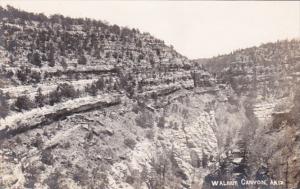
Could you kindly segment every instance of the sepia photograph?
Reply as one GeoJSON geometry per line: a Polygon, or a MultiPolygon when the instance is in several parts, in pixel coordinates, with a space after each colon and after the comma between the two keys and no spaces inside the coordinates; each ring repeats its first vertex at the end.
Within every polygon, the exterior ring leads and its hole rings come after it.
{"type": "Polygon", "coordinates": [[[0,189],[300,189],[300,1],[235,1],[133,0],[112,1],[90,0],[0,0],[0,189]]]}

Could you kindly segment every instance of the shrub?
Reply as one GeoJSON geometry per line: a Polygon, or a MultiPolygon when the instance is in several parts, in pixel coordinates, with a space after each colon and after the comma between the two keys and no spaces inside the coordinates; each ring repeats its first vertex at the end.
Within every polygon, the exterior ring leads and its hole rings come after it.
{"type": "Polygon", "coordinates": [[[62,188],[60,186],[60,182],[59,180],[61,177],[62,176],[61,173],[57,172],[53,172],[55,173],[51,173],[48,177],[49,178],[45,179],[45,183],[47,184],[50,189],[58,189],[62,188]]]}
{"type": "Polygon", "coordinates": [[[105,86],[105,83],[103,78],[99,78],[96,82],[97,83],[95,83],[98,89],[103,90],[105,86]]]}
{"type": "Polygon", "coordinates": [[[202,164],[203,168],[206,168],[208,164],[208,155],[202,152],[203,153],[202,160],[202,164]]]}
{"type": "Polygon", "coordinates": [[[16,143],[20,145],[21,143],[22,145],[22,140],[19,135],[18,137],[17,135],[15,142],[16,140],[16,143]]]}
{"type": "Polygon", "coordinates": [[[66,62],[65,58],[62,58],[61,62],[60,63],[63,68],[63,69],[67,69],[68,68],[68,64],[66,62]]]}
{"type": "Polygon", "coordinates": [[[24,84],[27,83],[28,79],[27,77],[31,74],[31,69],[27,67],[21,67],[21,69],[17,71],[17,75],[16,73],[18,79],[24,84]]]}
{"type": "Polygon", "coordinates": [[[139,93],[142,93],[143,91],[143,86],[142,82],[138,82],[138,88],[137,88],[139,93]]]}
{"type": "Polygon", "coordinates": [[[144,55],[140,54],[138,56],[138,62],[142,62],[140,61],[144,59],[144,55]]]}
{"type": "Polygon", "coordinates": [[[150,112],[143,110],[139,116],[137,116],[135,120],[137,125],[144,128],[152,128],[154,124],[154,120],[152,114],[150,112]]]}
{"type": "Polygon", "coordinates": [[[111,53],[110,52],[106,52],[105,57],[106,58],[110,58],[111,57],[111,53]]]}
{"type": "Polygon", "coordinates": [[[34,188],[35,183],[37,182],[38,178],[39,171],[37,167],[32,164],[31,164],[25,169],[21,171],[28,173],[26,174],[25,175],[25,180],[24,187],[27,188],[34,188]]]}
{"type": "Polygon", "coordinates": [[[47,61],[48,60],[45,54],[43,54],[42,57],[42,61],[47,61]]]}
{"type": "Polygon", "coordinates": [[[78,97],[79,92],[75,90],[75,89],[72,85],[65,83],[61,84],[59,84],[57,88],[53,91],[49,93],[49,104],[51,105],[55,105],[53,104],[61,102],[62,98],[74,98],[78,97]]]}
{"type": "Polygon", "coordinates": [[[3,118],[7,116],[9,111],[8,96],[2,93],[4,92],[0,91],[0,118],[3,118]]]}
{"type": "Polygon", "coordinates": [[[118,53],[116,52],[113,53],[113,58],[116,59],[118,58],[118,53]]]}
{"type": "Polygon", "coordinates": [[[76,169],[74,174],[73,175],[73,180],[82,186],[86,185],[87,183],[88,185],[89,180],[88,171],[81,167],[77,166],[76,165],[76,169]]]}
{"type": "Polygon", "coordinates": [[[85,65],[86,65],[87,61],[86,57],[83,55],[82,55],[78,58],[78,62],[77,60],[78,64],[85,65]]]}
{"type": "Polygon", "coordinates": [[[56,90],[57,90],[62,97],[70,98],[74,98],[77,97],[77,93],[75,89],[72,85],[65,83],[61,84],[59,84],[56,90]]]}
{"type": "Polygon", "coordinates": [[[33,146],[39,149],[41,149],[43,147],[43,143],[44,143],[42,138],[40,134],[38,133],[37,132],[36,137],[33,138],[32,145],[33,146]]]}
{"type": "Polygon", "coordinates": [[[150,140],[154,139],[154,134],[153,130],[148,130],[146,133],[146,138],[150,139],[150,140]]]}
{"type": "Polygon", "coordinates": [[[112,25],[114,26],[110,26],[110,31],[115,34],[120,35],[120,33],[121,31],[119,26],[117,25],[112,25]]]}
{"type": "Polygon", "coordinates": [[[49,165],[53,165],[54,163],[54,159],[52,153],[51,155],[51,150],[43,150],[41,154],[41,160],[44,164],[49,165]]]}
{"type": "Polygon", "coordinates": [[[15,104],[14,104],[18,111],[26,110],[30,110],[30,109],[34,108],[34,104],[28,97],[24,95],[25,96],[19,96],[16,101],[15,104]]]}
{"type": "Polygon", "coordinates": [[[50,52],[48,56],[49,63],[47,64],[51,67],[54,67],[55,65],[55,53],[53,45],[51,43],[50,52]]]}
{"type": "Polygon", "coordinates": [[[136,45],[138,48],[142,48],[143,46],[143,44],[141,40],[137,40],[136,45]]]}
{"type": "Polygon", "coordinates": [[[49,67],[54,67],[55,65],[55,60],[50,60],[48,64],[49,67]]]}
{"type": "Polygon", "coordinates": [[[239,104],[238,100],[234,97],[233,96],[229,96],[228,98],[228,102],[232,105],[234,106],[238,106],[239,104]]]}
{"type": "Polygon", "coordinates": [[[200,158],[199,157],[196,151],[192,150],[190,153],[191,165],[196,168],[199,168],[201,164],[200,158]]]}
{"type": "Polygon", "coordinates": [[[13,77],[14,73],[13,71],[9,71],[6,73],[6,77],[9,78],[13,77]]]}
{"type": "Polygon", "coordinates": [[[130,138],[126,138],[124,141],[124,144],[131,149],[134,149],[136,145],[136,141],[135,140],[130,138]]]}
{"type": "Polygon", "coordinates": [[[45,103],[46,97],[46,96],[42,94],[41,88],[39,88],[38,91],[37,95],[35,97],[35,102],[38,107],[43,107],[45,103]]]}
{"type": "Polygon", "coordinates": [[[136,114],[138,114],[138,113],[140,109],[138,105],[134,104],[132,107],[132,111],[136,114]]]}
{"type": "Polygon", "coordinates": [[[119,91],[120,89],[119,83],[117,82],[116,81],[113,85],[113,90],[119,91]]]}
{"type": "Polygon", "coordinates": [[[31,74],[32,82],[37,83],[39,83],[41,79],[41,73],[36,71],[33,71],[31,74]]]}
{"type": "Polygon", "coordinates": [[[30,63],[39,67],[43,66],[42,65],[41,63],[41,59],[39,53],[36,52],[32,54],[28,54],[28,58],[30,63]]]}
{"type": "Polygon", "coordinates": [[[61,97],[60,93],[56,90],[55,90],[49,93],[49,103],[51,106],[55,104],[56,103],[60,102],[61,101],[61,97]]]}
{"type": "Polygon", "coordinates": [[[126,178],[126,183],[127,183],[131,185],[133,185],[135,181],[135,178],[132,176],[128,175],[126,178]]]}
{"type": "Polygon", "coordinates": [[[27,81],[27,77],[26,73],[22,72],[22,70],[18,70],[17,73],[17,78],[23,83],[25,83],[27,81]]]}
{"type": "Polygon", "coordinates": [[[88,85],[85,87],[85,91],[89,94],[93,96],[96,96],[97,94],[98,89],[96,85],[96,84],[93,83],[92,85],[88,85]]]}
{"type": "Polygon", "coordinates": [[[158,121],[157,126],[160,128],[164,128],[165,126],[165,118],[162,116],[161,116],[158,121]]]}
{"type": "Polygon", "coordinates": [[[157,100],[158,98],[158,96],[156,92],[152,92],[151,94],[151,98],[154,100],[157,100]]]}
{"type": "Polygon", "coordinates": [[[126,88],[129,84],[129,83],[132,78],[129,74],[125,74],[121,73],[121,71],[119,71],[120,73],[119,74],[120,79],[120,83],[123,88],[126,88]]]}

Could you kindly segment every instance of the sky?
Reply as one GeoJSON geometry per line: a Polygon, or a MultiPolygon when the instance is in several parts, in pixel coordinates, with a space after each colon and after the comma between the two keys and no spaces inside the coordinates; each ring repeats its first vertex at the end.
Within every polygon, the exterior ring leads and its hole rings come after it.
{"type": "Polygon", "coordinates": [[[137,28],[143,32],[149,32],[154,36],[165,41],[169,45],[173,45],[177,51],[191,59],[202,58],[207,58],[221,54],[229,53],[234,50],[259,45],[264,43],[293,38],[300,39],[300,1],[277,1],[273,2],[269,1],[218,1],[148,1],[82,1],[66,0],[62,1],[44,0],[14,0],[12,1],[0,0],[0,5],[5,6],[8,4],[17,8],[27,11],[49,15],[57,13],[72,17],[84,17],[108,21],[109,23],[132,28],[137,28]]]}

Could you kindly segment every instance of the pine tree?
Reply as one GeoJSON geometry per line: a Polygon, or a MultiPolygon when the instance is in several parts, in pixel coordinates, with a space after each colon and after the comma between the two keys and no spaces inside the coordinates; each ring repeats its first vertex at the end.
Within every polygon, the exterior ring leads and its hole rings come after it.
{"type": "Polygon", "coordinates": [[[83,53],[82,56],[81,54],[78,60],[78,64],[85,65],[87,64],[87,60],[85,56],[84,55],[83,53]]]}
{"type": "Polygon", "coordinates": [[[49,64],[47,64],[51,67],[54,67],[55,65],[55,50],[52,43],[50,44],[50,48],[49,52],[50,50],[48,57],[49,64]]]}
{"type": "Polygon", "coordinates": [[[43,66],[42,65],[41,59],[39,53],[35,52],[36,53],[30,54],[29,53],[28,58],[30,63],[39,67],[43,66]]]}
{"type": "Polygon", "coordinates": [[[34,108],[34,105],[30,98],[24,95],[25,96],[22,96],[18,97],[15,103],[15,107],[16,107],[18,111],[26,110],[30,110],[30,109],[34,108]]]}
{"type": "Polygon", "coordinates": [[[2,90],[1,92],[0,90],[0,118],[3,118],[7,116],[9,111],[9,105],[7,99],[8,98],[7,95],[3,94],[2,90]]]}
{"type": "Polygon", "coordinates": [[[62,67],[64,68],[62,69],[67,69],[68,68],[68,64],[66,62],[65,58],[62,58],[61,62],[60,62],[62,67]]]}
{"type": "Polygon", "coordinates": [[[38,88],[38,91],[36,96],[35,97],[35,102],[38,107],[43,107],[45,103],[46,96],[42,94],[42,92],[41,88],[38,88]]]}

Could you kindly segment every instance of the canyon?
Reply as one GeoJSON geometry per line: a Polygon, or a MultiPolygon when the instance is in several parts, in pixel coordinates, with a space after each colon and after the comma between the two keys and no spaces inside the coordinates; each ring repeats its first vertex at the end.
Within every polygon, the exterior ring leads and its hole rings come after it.
{"type": "MultiPolygon", "coordinates": [[[[83,188],[117,189],[121,188],[134,189],[200,189],[219,188],[212,185],[212,181],[237,181],[238,186],[226,186],[226,188],[244,188],[240,180],[266,180],[268,187],[296,189],[300,187],[300,127],[299,123],[300,101],[300,40],[284,40],[235,51],[227,55],[222,55],[208,59],[190,60],[148,33],[91,19],[71,18],[60,15],[47,16],[22,11],[9,6],[0,10],[0,154],[0,188],[78,189],[83,188]],[[278,180],[281,184],[269,186],[278,180]]],[[[254,183],[246,188],[258,188],[254,183]]]]}

